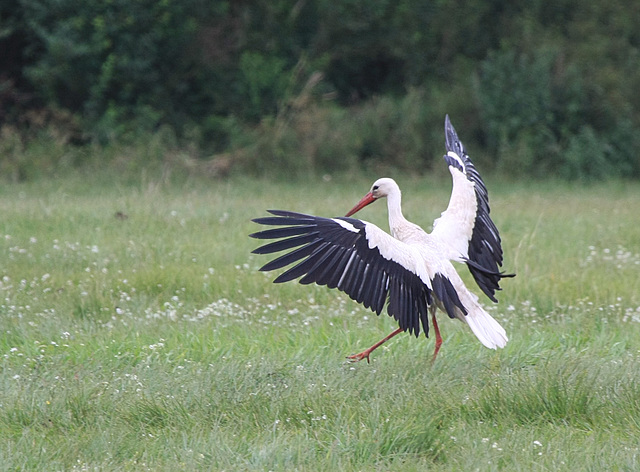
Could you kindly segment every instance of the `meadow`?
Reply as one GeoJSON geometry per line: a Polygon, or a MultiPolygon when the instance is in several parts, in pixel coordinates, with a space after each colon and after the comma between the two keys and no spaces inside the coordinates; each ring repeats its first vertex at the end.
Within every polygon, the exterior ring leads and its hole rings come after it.
{"type": "MultiPolygon", "coordinates": [[[[637,471],[640,463],[640,184],[622,181],[582,186],[561,182],[515,183],[488,180],[492,213],[502,235],[506,270],[517,272],[517,278],[504,280],[497,305],[485,298],[485,305],[507,330],[511,342],[499,352],[485,349],[462,323],[439,316],[444,342],[436,363],[430,367],[433,338],[398,336],[372,355],[372,362],[348,363],[344,356],[361,351],[397,327],[387,315],[377,317],[338,291],[293,283],[272,285],[275,275],[257,271],[269,259],[249,253],[260,243],[246,236],[259,228],[250,221],[274,207],[327,216],[342,216],[368,189],[375,176],[277,182],[236,177],[228,180],[148,177],[126,180],[110,174],[76,175],[27,183],[3,183],[0,191],[0,471],[11,470],[414,471],[637,471]]],[[[429,177],[394,176],[403,190],[405,215],[426,229],[446,206],[451,184],[445,173],[429,177]]],[[[385,205],[374,204],[358,216],[387,228],[385,205]]],[[[473,282],[464,267],[459,267],[467,282],[473,282]]]]}

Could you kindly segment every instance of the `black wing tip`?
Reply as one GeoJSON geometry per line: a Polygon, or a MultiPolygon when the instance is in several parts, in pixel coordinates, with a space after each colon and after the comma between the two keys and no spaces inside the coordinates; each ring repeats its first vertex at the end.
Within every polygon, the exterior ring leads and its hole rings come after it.
{"type": "Polygon", "coordinates": [[[456,308],[460,310],[466,316],[468,312],[462,303],[451,281],[444,275],[440,273],[436,273],[432,280],[433,292],[445,308],[445,311],[451,319],[456,318],[456,308]]]}
{"type": "MultiPolygon", "coordinates": [[[[282,210],[267,210],[267,212],[275,216],[270,216],[254,218],[250,221],[254,223],[269,226],[296,226],[312,224],[320,218],[300,213],[282,210]]],[[[255,237],[259,238],[260,233],[262,232],[252,233],[251,237],[255,237]]]]}
{"type": "Polygon", "coordinates": [[[486,275],[495,276],[502,278],[511,278],[517,275],[514,273],[506,273],[503,271],[494,270],[487,268],[480,264],[468,258],[463,258],[464,262],[475,269],[486,275]]]}
{"type": "Polygon", "coordinates": [[[289,217],[299,216],[303,216],[302,214],[285,210],[272,209],[268,209],[267,212],[274,215],[278,216],[289,217]]]}
{"type": "MultiPolygon", "coordinates": [[[[282,216],[280,213],[284,212],[282,210],[268,209],[266,212],[273,215],[282,216]]],[[[258,217],[260,218],[255,218],[251,219],[251,221],[256,223],[260,223],[260,219],[261,220],[266,217],[258,217]]]]}
{"type": "Polygon", "coordinates": [[[462,173],[464,174],[465,171],[462,165],[459,161],[452,157],[448,154],[445,154],[443,157],[448,166],[452,167],[458,170],[462,173]]]}
{"type": "Polygon", "coordinates": [[[265,239],[263,236],[264,231],[258,231],[260,232],[255,232],[248,235],[250,238],[257,239],[265,239]]]}
{"type": "Polygon", "coordinates": [[[488,269],[477,263],[467,258],[466,261],[467,265],[476,282],[485,295],[493,302],[498,303],[495,292],[503,289],[499,286],[501,278],[511,278],[517,275],[514,273],[506,273],[502,271],[488,269]]]}
{"type": "MultiPolygon", "coordinates": [[[[285,218],[314,218],[310,215],[304,214],[302,213],[285,210],[271,209],[267,209],[266,212],[272,215],[285,218]]],[[[250,221],[256,222],[264,218],[265,217],[255,218],[250,221]]]]}
{"type": "Polygon", "coordinates": [[[448,152],[454,152],[461,157],[464,152],[462,145],[459,139],[456,131],[451,122],[448,113],[445,117],[445,140],[446,148],[448,152]]]}

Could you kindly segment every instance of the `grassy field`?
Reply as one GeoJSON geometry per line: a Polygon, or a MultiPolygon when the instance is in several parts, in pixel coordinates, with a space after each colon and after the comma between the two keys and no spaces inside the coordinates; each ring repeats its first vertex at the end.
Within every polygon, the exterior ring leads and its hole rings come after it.
{"type": "MultiPolygon", "coordinates": [[[[499,304],[485,303],[507,330],[511,342],[498,352],[484,348],[463,324],[440,317],[444,343],[435,366],[428,366],[434,340],[400,335],[372,355],[372,363],[345,363],[345,356],[361,350],[396,328],[388,316],[376,317],[340,293],[320,287],[270,283],[274,276],[256,271],[268,259],[249,254],[258,243],[246,236],[258,228],[249,221],[271,207],[331,216],[343,215],[368,189],[372,178],[275,184],[258,180],[160,182],[149,178],[124,183],[108,176],[95,175],[0,186],[0,470],[299,470],[303,471],[370,470],[407,471],[637,471],[640,467],[640,185],[620,183],[583,187],[557,183],[519,184],[489,182],[493,215],[503,235],[506,269],[519,275],[504,281],[499,304]]],[[[447,177],[423,179],[395,176],[403,189],[405,216],[426,227],[445,208],[450,188],[447,177]]],[[[386,228],[386,208],[378,203],[359,215],[386,228]]]]}

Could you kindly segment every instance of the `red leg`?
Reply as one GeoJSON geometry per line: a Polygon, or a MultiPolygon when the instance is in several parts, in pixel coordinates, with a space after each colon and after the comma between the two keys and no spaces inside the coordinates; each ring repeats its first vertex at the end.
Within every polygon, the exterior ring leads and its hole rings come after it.
{"type": "Polygon", "coordinates": [[[355,362],[359,361],[366,358],[368,363],[370,362],[369,356],[374,350],[387,341],[396,335],[404,331],[403,329],[399,328],[393,332],[380,341],[364,351],[358,354],[352,355],[347,357],[350,361],[355,362]]]}
{"type": "Polygon", "coordinates": [[[436,312],[435,308],[432,312],[432,322],[435,332],[436,336],[435,345],[435,349],[431,362],[432,365],[434,363],[437,355],[442,344],[442,339],[436,319],[436,312]]]}

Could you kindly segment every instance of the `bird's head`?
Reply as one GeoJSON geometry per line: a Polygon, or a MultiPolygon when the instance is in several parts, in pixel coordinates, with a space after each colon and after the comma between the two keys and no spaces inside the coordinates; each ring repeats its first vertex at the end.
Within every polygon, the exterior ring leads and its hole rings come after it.
{"type": "Polygon", "coordinates": [[[380,178],[374,182],[369,192],[346,214],[347,217],[351,216],[366,206],[372,203],[378,199],[386,197],[391,194],[400,192],[398,185],[392,178],[380,178]]]}

